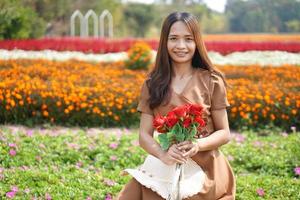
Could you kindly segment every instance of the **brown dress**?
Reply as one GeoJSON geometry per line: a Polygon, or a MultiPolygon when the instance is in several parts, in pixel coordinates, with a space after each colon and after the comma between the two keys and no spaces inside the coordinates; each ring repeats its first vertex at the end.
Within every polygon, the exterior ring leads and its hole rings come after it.
{"type": "MultiPolygon", "coordinates": [[[[229,107],[230,105],[227,99],[226,90],[224,83],[221,77],[202,68],[197,68],[197,69],[180,94],[176,93],[173,89],[171,92],[172,94],[170,102],[166,105],[160,106],[152,110],[148,107],[147,100],[149,96],[148,89],[144,81],[141,91],[140,100],[137,108],[139,112],[143,112],[155,116],[158,114],[165,115],[176,106],[178,106],[189,103],[197,103],[203,105],[208,117],[207,125],[204,131],[209,135],[215,131],[210,111],[229,107]]],[[[235,199],[236,184],[234,175],[229,163],[223,153],[217,149],[199,152],[191,158],[202,168],[206,175],[206,178],[201,192],[191,197],[186,200],[231,200],[235,199]]],[[[163,198],[153,191],[140,184],[133,177],[124,187],[117,198],[120,200],[162,200],[163,198]]]]}

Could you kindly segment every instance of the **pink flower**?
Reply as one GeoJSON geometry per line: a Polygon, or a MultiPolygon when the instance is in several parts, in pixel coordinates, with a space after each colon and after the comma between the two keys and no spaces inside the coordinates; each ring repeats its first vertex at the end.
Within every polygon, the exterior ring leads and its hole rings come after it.
{"type": "Polygon", "coordinates": [[[28,188],[27,188],[23,191],[27,194],[31,193],[30,192],[30,189],[28,188]]]}
{"type": "Polygon", "coordinates": [[[263,189],[262,188],[258,188],[256,191],[259,196],[264,196],[265,193],[263,189]]]}
{"type": "Polygon", "coordinates": [[[138,140],[134,140],[130,143],[134,146],[139,146],[139,141],[138,140]]]}
{"type": "Polygon", "coordinates": [[[228,155],[227,158],[229,161],[233,161],[234,159],[234,157],[230,155],[228,155]]]}
{"type": "Polygon", "coordinates": [[[85,199],[87,200],[91,200],[93,199],[89,196],[85,199]]]}
{"type": "Polygon", "coordinates": [[[295,175],[296,175],[300,176],[300,167],[295,167],[294,169],[295,175]]]}
{"type": "Polygon", "coordinates": [[[6,197],[11,199],[15,197],[15,193],[17,192],[11,191],[6,193],[6,197]]]}
{"type": "Polygon", "coordinates": [[[112,149],[116,149],[117,148],[119,144],[117,143],[112,143],[108,146],[112,149]]]}
{"type": "Polygon", "coordinates": [[[245,140],[245,136],[241,134],[235,134],[235,141],[238,143],[243,143],[245,140]]]}
{"type": "Polygon", "coordinates": [[[78,150],[80,147],[80,145],[73,143],[67,143],[67,146],[71,149],[73,149],[78,150]]]}
{"type": "Polygon", "coordinates": [[[9,153],[11,156],[15,156],[16,155],[16,151],[12,149],[9,151],[9,153]]]}
{"type": "Polygon", "coordinates": [[[8,146],[12,148],[16,148],[16,144],[14,143],[9,143],[9,145],[8,146]]]}
{"type": "Polygon", "coordinates": [[[281,136],[286,137],[288,137],[287,131],[286,133],[285,131],[281,133],[281,136]]]}
{"type": "Polygon", "coordinates": [[[112,198],[111,194],[107,194],[105,198],[105,200],[112,200],[112,198]]]}
{"type": "Polygon", "coordinates": [[[117,156],[113,155],[111,157],[110,155],[110,160],[115,161],[117,160],[117,156]]]}
{"type": "Polygon", "coordinates": [[[253,144],[253,146],[258,147],[262,147],[263,145],[263,143],[259,141],[254,141],[253,144]]]}
{"type": "Polygon", "coordinates": [[[49,193],[46,193],[45,196],[46,200],[52,200],[52,199],[49,193]]]}
{"type": "Polygon", "coordinates": [[[109,186],[113,186],[117,183],[113,181],[113,180],[105,178],[103,182],[104,182],[105,185],[109,186]]]}
{"type": "Polygon", "coordinates": [[[41,156],[37,156],[34,158],[38,161],[41,161],[42,160],[41,156]]]}
{"type": "Polygon", "coordinates": [[[26,133],[27,136],[30,137],[33,135],[33,131],[32,130],[28,130],[26,133]]]}
{"type": "Polygon", "coordinates": [[[4,175],[2,174],[0,174],[0,180],[4,180],[4,175]]]}
{"type": "Polygon", "coordinates": [[[46,148],[44,144],[41,143],[40,145],[39,143],[39,147],[45,149],[46,148]]]}
{"type": "Polygon", "coordinates": [[[81,162],[77,162],[76,165],[77,168],[79,168],[83,166],[83,163],[81,162]]]}
{"type": "Polygon", "coordinates": [[[18,192],[18,187],[16,186],[12,186],[11,189],[12,192],[18,192]]]}
{"type": "Polygon", "coordinates": [[[29,170],[29,167],[24,165],[20,167],[20,170],[27,171],[25,170],[29,170]]]}
{"type": "Polygon", "coordinates": [[[93,144],[89,144],[88,146],[89,150],[91,150],[95,149],[95,146],[93,144]]]}
{"type": "Polygon", "coordinates": [[[1,168],[0,166],[0,174],[3,173],[4,169],[5,168],[1,168]]]}

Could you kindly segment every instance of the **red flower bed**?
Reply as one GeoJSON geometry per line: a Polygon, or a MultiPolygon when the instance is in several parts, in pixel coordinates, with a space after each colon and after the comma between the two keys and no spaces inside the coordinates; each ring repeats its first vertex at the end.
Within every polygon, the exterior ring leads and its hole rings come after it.
{"type": "MultiPolygon", "coordinates": [[[[22,40],[6,40],[0,41],[0,49],[5,49],[9,50],[16,49],[29,50],[33,50],[38,51],[47,49],[59,51],[79,51],[87,53],[107,53],[114,52],[127,51],[135,42],[139,41],[143,41],[149,44],[151,48],[156,50],[158,46],[158,40],[154,39],[135,39],[131,38],[121,39],[105,39],[85,38],[87,39],[77,38],[66,37],[62,38],[46,38],[42,39],[22,40]]],[[[206,43],[208,51],[214,51],[218,52],[222,54],[228,54],[234,52],[238,52],[254,50],[260,50],[264,51],[268,50],[272,51],[276,50],[280,51],[295,52],[300,52],[300,42],[294,41],[289,42],[271,41],[258,42],[248,41],[207,41],[206,43]]]]}

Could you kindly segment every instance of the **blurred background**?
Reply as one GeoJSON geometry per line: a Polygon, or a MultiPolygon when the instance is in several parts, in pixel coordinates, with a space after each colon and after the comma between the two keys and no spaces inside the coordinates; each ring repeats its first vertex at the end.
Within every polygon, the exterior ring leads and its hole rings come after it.
{"type": "MultiPolygon", "coordinates": [[[[158,38],[163,18],[171,12],[176,11],[187,11],[192,13],[197,16],[200,21],[202,29],[205,34],[228,33],[272,33],[276,34],[281,33],[299,33],[300,29],[300,0],[197,0],[98,0],[0,0],[0,39],[9,39],[32,38],[65,36],[70,35],[70,18],[73,12],[78,9],[84,14],[91,8],[98,14],[107,9],[113,15],[114,37],[119,38],[129,37],[158,38]]],[[[92,25],[92,19],[89,24],[92,25]]]]}

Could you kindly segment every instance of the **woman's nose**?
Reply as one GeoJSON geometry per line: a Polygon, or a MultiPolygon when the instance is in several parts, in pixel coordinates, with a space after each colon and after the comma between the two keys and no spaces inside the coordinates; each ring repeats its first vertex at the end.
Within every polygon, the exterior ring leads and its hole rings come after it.
{"type": "Polygon", "coordinates": [[[186,46],[185,41],[183,39],[179,39],[177,42],[176,47],[179,48],[185,48],[186,46]]]}

